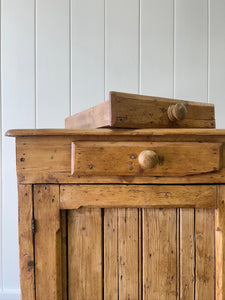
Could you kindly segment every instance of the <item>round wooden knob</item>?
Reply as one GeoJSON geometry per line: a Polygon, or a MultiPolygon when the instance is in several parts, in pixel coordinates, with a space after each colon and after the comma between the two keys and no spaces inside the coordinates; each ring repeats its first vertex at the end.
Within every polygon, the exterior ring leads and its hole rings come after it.
{"type": "Polygon", "coordinates": [[[184,104],[183,104],[178,103],[174,105],[170,105],[168,109],[168,117],[171,121],[182,120],[186,117],[187,113],[187,110],[184,104]]]}
{"type": "Polygon", "coordinates": [[[158,163],[158,156],[155,151],[149,150],[145,150],[141,152],[138,157],[138,161],[140,165],[143,169],[150,169],[155,167],[158,163]]]}

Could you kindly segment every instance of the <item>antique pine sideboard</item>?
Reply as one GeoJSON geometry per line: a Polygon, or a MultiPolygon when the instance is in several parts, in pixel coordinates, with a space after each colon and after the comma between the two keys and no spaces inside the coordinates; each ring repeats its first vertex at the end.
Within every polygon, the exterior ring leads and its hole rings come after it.
{"type": "Polygon", "coordinates": [[[112,300],[197,299],[202,300],[225,299],[225,130],[207,129],[60,129],[38,129],[34,130],[10,130],[5,135],[16,137],[17,168],[19,205],[19,229],[20,275],[22,300],[112,300]]]}

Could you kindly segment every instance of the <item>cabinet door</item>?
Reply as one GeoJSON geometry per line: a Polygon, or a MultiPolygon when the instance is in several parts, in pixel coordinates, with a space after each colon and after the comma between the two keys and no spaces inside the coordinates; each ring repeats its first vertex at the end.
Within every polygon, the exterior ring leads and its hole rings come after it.
{"type": "MultiPolygon", "coordinates": [[[[106,208],[101,197],[96,198],[96,193],[92,194],[93,204],[86,195],[87,207],[72,185],[72,192],[68,205],[62,186],[49,184],[47,185],[33,185],[33,196],[29,193],[27,198],[20,187],[19,203],[30,203],[28,207],[20,206],[20,251],[22,300],[27,300],[25,289],[28,285],[24,283],[29,279],[31,295],[35,293],[36,299],[85,300],[93,299],[108,300],[128,299],[132,300],[177,299],[225,299],[224,286],[225,238],[223,238],[225,228],[225,185],[208,186],[208,190],[204,189],[200,185],[194,194],[196,184],[190,193],[191,201],[187,201],[187,194],[173,192],[168,185],[171,194],[165,194],[165,186],[156,194],[152,193],[147,194],[145,188],[146,199],[142,200],[141,186],[136,187],[136,198],[137,208],[134,204],[132,192],[126,198],[124,193],[115,194],[115,198],[125,196],[125,200],[119,198],[117,202],[113,201],[106,208]],[[30,224],[31,215],[35,220],[35,234],[28,239],[24,234],[25,227],[30,224]],[[113,203],[119,203],[119,199],[126,207],[114,207],[113,203]],[[159,199],[159,207],[155,206],[157,194],[159,199]],[[78,203],[84,203],[83,207],[75,208],[78,203]],[[30,265],[33,257],[35,268],[30,265]],[[206,199],[205,204],[199,193],[206,199]],[[28,263],[25,257],[29,257],[28,263]],[[25,244],[24,240],[30,241],[25,244]]],[[[102,197],[106,196],[102,191],[102,197]]]]}

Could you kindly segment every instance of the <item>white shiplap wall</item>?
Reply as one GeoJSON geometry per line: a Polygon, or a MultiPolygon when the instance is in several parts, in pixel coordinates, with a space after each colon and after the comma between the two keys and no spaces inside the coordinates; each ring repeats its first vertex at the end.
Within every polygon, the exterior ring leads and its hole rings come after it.
{"type": "Polygon", "coordinates": [[[216,103],[217,128],[225,128],[223,113],[225,102],[225,0],[76,0],[1,0],[1,91],[2,169],[1,176],[2,190],[0,233],[0,299],[19,299],[18,245],[17,238],[17,202],[15,160],[15,144],[13,139],[5,138],[3,133],[10,128],[55,128],[64,126],[64,117],[101,102],[107,98],[108,91],[115,90],[216,103]]]}

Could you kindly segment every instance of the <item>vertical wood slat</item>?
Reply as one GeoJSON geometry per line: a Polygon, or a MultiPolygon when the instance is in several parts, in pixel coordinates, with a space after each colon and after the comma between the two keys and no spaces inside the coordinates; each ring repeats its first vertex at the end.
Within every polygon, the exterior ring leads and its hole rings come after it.
{"type": "Polygon", "coordinates": [[[216,227],[215,225],[216,243],[216,300],[223,300],[225,297],[225,220],[225,185],[219,185],[218,188],[218,208],[216,211],[216,227]]]}
{"type": "Polygon", "coordinates": [[[124,299],[137,300],[139,297],[139,286],[138,288],[139,280],[139,232],[138,228],[139,222],[138,213],[138,209],[132,208],[127,208],[123,209],[118,209],[118,222],[119,230],[118,234],[119,254],[119,299],[124,299]]]}
{"type": "Polygon", "coordinates": [[[215,243],[214,216],[215,212],[211,209],[196,209],[195,222],[196,246],[196,283],[195,298],[196,300],[209,299],[214,299],[215,285],[215,264],[214,253],[215,243]]]}
{"type": "Polygon", "coordinates": [[[176,219],[176,209],[143,209],[143,300],[164,299],[168,299],[172,300],[177,298],[177,255],[176,251],[177,245],[177,240],[176,236],[177,232],[176,219]]]}
{"type": "Polygon", "coordinates": [[[104,300],[118,300],[118,209],[104,209],[104,300]]]}
{"type": "Polygon", "coordinates": [[[67,213],[65,210],[61,210],[60,212],[61,224],[61,267],[62,277],[61,275],[62,281],[62,300],[68,300],[67,297],[67,267],[68,269],[67,262],[67,213]]]}
{"type": "Polygon", "coordinates": [[[176,254],[177,267],[176,271],[177,277],[176,275],[177,283],[176,281],[177,291],[177,300],[180,300],[180,210],[178,207],[176,210],[176,228],[177,226],[176,237],[177,241],[176,254]]]}
{"type": "Polygon", "coordinates": [[[180,298],[183,299],[194,300],[195,294],[195,276],[194,272],[195,266],[195,239],[194,237],[195,233],[194,222],[195,218],[195,214],[194,209],[190,208],[185,209],[181,208],[180,211],[180,298]]]}
{"type": "Polygon", "coordinates": [[[35,266],[36,288],[36,300],[61,300],[62,296],[61,267],[61,241],[60,222],[59,199],[59,185],[34,185],[34,215],[36,224],[35,245],[35,266]]]}
{"type": "Polygon", "coordinates": [[[139,208],[138,210],[139,218],[138,227],[139,225],[138,238],[139,247],[138,251],[139,251],[138,255],[139,255],[138,261],[139,275],[138,273],[139,279],[139,284],[138,282],[139,292],[139,298],[137,299],[141,300],[143,299],[142,294],[143,294],[142,273],[143,275],[142,256],[143,247],[142,240],[142,208],[139,208]]]}
{"type": "Polygon", "coordinates": [[[69,300],[91,299],[102,300],[102,224],[101,209],[95,208],[81,208],[77,210],[72,210],[68,212],[68,278],[69,300]]]}
{"type": "Polygon", "coordinates": [[[140,299],[140,269],[139,261],[140,257],[140,232],[139,234],[140,227],[139,210],[135,208],[124,208],[120,209],[105,209],[104,218],[104,294],[105,300],[129,299],[134,300],[140,299]]]}
{"type": "Polygon", "coordinates": [[[32,185],[18,185],[18,215],[19,237],[19,243],[20,273],[21,297],[22,300],[35,300],[34,270],[34,258],[33,239],[33,235],[31,225],[31,221],[33,217],[33,212],[32,185]]]}

